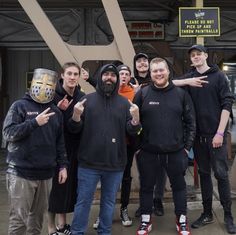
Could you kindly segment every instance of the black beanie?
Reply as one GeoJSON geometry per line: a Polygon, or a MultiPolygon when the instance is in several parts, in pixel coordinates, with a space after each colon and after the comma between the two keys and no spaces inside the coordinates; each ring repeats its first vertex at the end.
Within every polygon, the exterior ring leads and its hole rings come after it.
{"type": "Polygon", "coordinates": [[[111,71],[109,72],[114,72],[116,75],[118,79],[119,75],[119,74],[117,69],[115,65],[111,64],[108,64],[104,65],[101,69],[101,78],[102,76],[105,72],[111,71]]]}

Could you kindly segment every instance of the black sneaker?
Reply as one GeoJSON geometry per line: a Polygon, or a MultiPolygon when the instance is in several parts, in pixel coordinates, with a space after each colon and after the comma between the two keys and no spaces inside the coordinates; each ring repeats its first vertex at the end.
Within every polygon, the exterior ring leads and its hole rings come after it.
{"type": "Polygon", "coordinates": [[[63,228],[61,228],[57,227],[57,234],[62,235],[72,235],[72,232],[70,230],[70,225],[69,224],[65,224],[63,228]]]}
{"type": "Polygon", "coordinates": [[[120,211],[120,217],[122,221],[123,226],[130,226],[132,225],[132,221],[130,217],[128,215],[128,210],[125,206],[125,208],[121,208],[120,211]]]}
{"type": "Polygon", "coordinates": [[[163,204],[161,199],[154,199],[153,202],[153,211],[156,216],[163,216],[164,214],[164,209],[163,204]]]}
{"type": "Polygon", "coordinates": [[[192,223],[191,227],[194,228],[199,228],[205,225],[213,223],[214,221],[213,215],[209,215],[202,213],[200,217],[194,222],[192,223]]]}
{"type": "Polygon", "coordinates": [[[236,227],[233,221],[233,219],[232,215],[230,216],[225,216],[224,220],[226,229],[229,234],[236,234],[236,227]]]}
{"type": "Polygon", "coordinates": [[[135,215],[135,217],[138,218],[141,216],[141,208],[140,207],[136,210],[135,215]]]}

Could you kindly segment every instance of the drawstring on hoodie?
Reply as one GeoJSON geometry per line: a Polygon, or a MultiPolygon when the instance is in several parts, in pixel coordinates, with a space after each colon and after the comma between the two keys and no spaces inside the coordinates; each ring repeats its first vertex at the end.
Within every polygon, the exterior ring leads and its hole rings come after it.
{"type": "MultiPolygon", "coordinates": [[[[169,154],[166,154],[165,157],[165,162],[168,167],[169,158],[169,154]]],[[[161,162],[160,155],[161,154],[157,154],[158,161],[161,162]]]]}
{"type": "Polygon", "coordinates": [[[207,143],[207,138],[205,137],[200,136],[199,139],[200,139],[200,143],[207,143]]]}

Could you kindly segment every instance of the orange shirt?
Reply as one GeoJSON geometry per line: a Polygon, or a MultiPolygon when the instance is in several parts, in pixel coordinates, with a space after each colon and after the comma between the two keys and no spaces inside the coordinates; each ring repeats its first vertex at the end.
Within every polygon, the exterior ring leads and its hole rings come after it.
{"type": "Polygon", "coordinates": [[[123,86],[120,86],[118,92],[120,95],[130,100],[130,101],[134,101],[133,100],[135,94],[134,90],[131,86],[127,85],[123,86]]]}

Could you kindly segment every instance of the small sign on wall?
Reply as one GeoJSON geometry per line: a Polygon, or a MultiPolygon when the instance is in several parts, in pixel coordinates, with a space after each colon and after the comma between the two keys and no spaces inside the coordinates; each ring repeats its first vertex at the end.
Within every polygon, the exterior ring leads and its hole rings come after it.
{"type": "Polygon", "coordinates": [[[163,40],[164,38],[164,24],[151,22],[149,21],[126,21],[126,25],[131,39],[134,40],[163,40]]]}
{"type": "Polygon", "coordinates": [[[179,36],[182,37],[195,37],[202,36],[200,37],[216,36],[220,36],[220,17],[219,8],[217,7],[201,7],[203,8],[195,7],[182,7],[180,8],[179,9],[179,36]]]}

